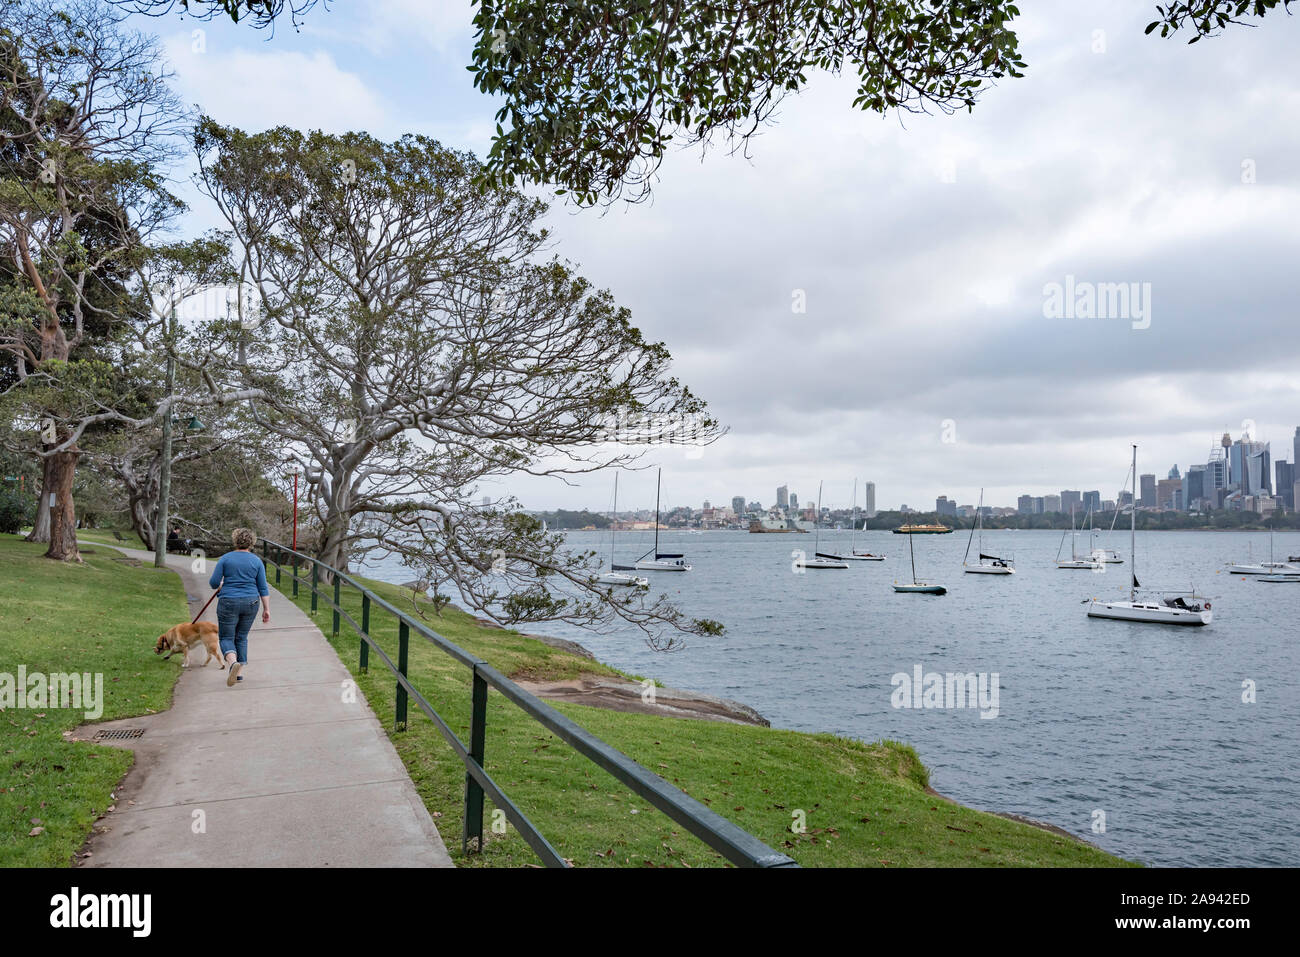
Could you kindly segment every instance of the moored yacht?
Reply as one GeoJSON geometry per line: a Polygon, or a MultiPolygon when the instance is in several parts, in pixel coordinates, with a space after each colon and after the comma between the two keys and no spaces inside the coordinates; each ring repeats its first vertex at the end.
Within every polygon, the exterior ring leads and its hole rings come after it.
{"type": "Polygon", "coordinates": [[[836,555],[822,553],[816,550],[819,544],[822,489],[823,484],[819,483],[818,504],[816,514],[815,527],[814,558],[803,557],[797,560],[796,564],[799,569],[845,569],[849,567],[846,561],[836,555]]]}
{"type": "Polygon", "coordinates": [[[893,584],[894,591],[900,593],[912,593],[935,594],[939,595],[946,594],[946,588],[939,584],[921,581],[916,578],[914,546],[909,537],[909,549],[913,579],[910,583],[901,583],[896,580],[893,584]]]}
{"type": "Polygon", "coordinates": [[[846,555],[834,553],[826,553],[816,552],[817,557],[839,562],[854,561],[884,561],[886,556],[868,552],[860,552],[856,549],[857,513],[856,497],[857,493],[857,479],[855,478],[854,487],[851,525],[852,531],[850,547],[850,553],[846,555]]]}
{"type": "Polygon", "coordinates": [[[693,567],[684,560],[684,555],[677,553],[659,553],[660,508],[661,469],[657,476],[654,539],[654,547],[638,559],[631,568],[627,566],[613,566],[615,570],[632,571],[687,572],[693,567]]]}
{"type": "Polygon", "coordinates": [[[642,576],[631,575],[624,571],[615,570],[621,567],[616,565],[613,560],[614,556],[615,527],[617,519],[618,472],[616,470],[615,478],[613,506],[610,525],[611,535],[610,559],[611,571],[605,572],[598,576],[597,581],[601,584],[613,586],[647,588],[649,584],[648,579],[642,576]]]}
{"type": "Polygon", "coordinates": [[[1076,550],[1077,536],[1074,520],[1074,509],[1072,505],[1071,510],[1071,529],[1070,533],[1071,545],[1071,559],[1062,561],[1060,554],[1065,538],[1064,533],[1059,547],[1056,562],[1057,569],[1071,569],[1096,571],[1104,569],[1104,563],[1094,556],[1085,558],[1078,555],[1076,550]]]}
{"type": "Polygon", "coordinates": [[[1197,626],[1209,625],[1213,617],[1209,600],[1200,601],[1193,592],[1186,597],[1180,595],[1160,599],[1138,600],[1136,592],[1139,585],[1136,575],[1136,445],[1134,445],[1131,476],[1134,484],[1134,500],[1131,504],[1130,591],[1128,600],[1100,601],[1094,598],[1089,604],[1087,613],[1089,617],[1137,622],[1197,626]]]}
{"type": "Polygon", "coordinates": [[[965,573],[993,575],[1009,575],[1014,574],[1014,562],[1010,559],[984,554],[982,538],[982,505],[983,491],[982,488],[977,506],[977,520],[971,531],[971,535],[968,539],[967,549],[963,559],[963,569],[965,573]],[[967,560],[971,546],[977,531],[979,535],[978,560],[976,564],[968,564],[967,560]]]}

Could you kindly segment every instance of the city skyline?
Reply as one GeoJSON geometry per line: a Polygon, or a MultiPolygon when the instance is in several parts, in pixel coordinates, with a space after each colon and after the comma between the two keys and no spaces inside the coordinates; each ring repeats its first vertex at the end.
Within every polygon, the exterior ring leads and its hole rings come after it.
{"type": "MultiPolygon", "coordinates": [[[[1233,465],[1234,450],[1244,441],[1264,450],[1264,459],[1269,464],[1266,481],[1260,472],[1251,474],[1275,495],[1286,499],[1288,490],[1292,493],[1286,509],[1295,509],[1295,474],[1292,470],[1289,490],[1278,479],[1278,466],[1293,466],[1300,457],[1300,426],[1294,426],[1281,455],[1271,455],[1272,442],[1265,438],[1248,439],[1246,434],[1233,437],[1227,432],[1216,435],[1200,462],[1191,453],[1181,462],[1171,462],[1169,468],[1153,472],[1144,471],[1139,458],[1138,490],[1139,507],[1165,507],[1167,499],[1163,490],[1184,489],[1191,473],[1212,464],[1210,446],[1223,447],[1231,483],[1236,484],[1243,459],[1233,465]],[[1222,446],[1222,440],[1231,439],[1231,446],[1222,446]]],[[[1022,499],[1058,499],[1059,509],[1045,507],[1041,510],[1069,513],[1071,502],[1081,514],[1090,506],[1099,511],[1103,502],[1120,500],[1121,495],[1132,494],[1117,487],[1086,488],[1087,483],[1075,483],[1079,488],[1062,487],[1049,491],[1025,488],[1004,501],[991,497],[989,488],[984,489],[985,506],[990,508],[1020,510],[1022,499]]],[[[868,506],[865,495],[870,488],[872,512],[891,511],[905,507],[912,511],[945,513],[938,503],[943,498],[959,509],[974,508],[980,493],[978,489],[969,497],[941,491],[930,498],[915,496],[887,500],[887,505],[876,504],[877,484],[869,479],[858,478],[858,506],[865,513],[868,506]]],[[[795,483],[787,481],[773,488],[770,500],[754,494],[708,495],[688,502],[664,493],[663,510],[682,507],[702,508],[706,501],[717,507],[725,504],[734,509],[734,500],[743,498],[747,507],[757,501],[765,510],[772,507],[787,508],[791,498],[800,502],[799,510],[816,501],[816,493],[801,498],[795,483]]],[[[838,511],[852,507],[853,480],[835,483],[836,497],[823,496],[823,506],[838,511]]],[[[542,506],[524,502],[523,507],[529,511],[582,510],[600,512],[609,510],[586,504],[542,506]]],[[[636,506],[622,490],[620,513],[644,510],[644,506],[636,506]]],[[[628,476],[645,473],[626,469],[620,471],[621,490],[628,487],[628,476]]],[[[1256,494],[1258,490],[1253,487],[1243,494],[1256,494]]],[[[1186,511],[1185,504],[1173,506],[1186,511]]]]}

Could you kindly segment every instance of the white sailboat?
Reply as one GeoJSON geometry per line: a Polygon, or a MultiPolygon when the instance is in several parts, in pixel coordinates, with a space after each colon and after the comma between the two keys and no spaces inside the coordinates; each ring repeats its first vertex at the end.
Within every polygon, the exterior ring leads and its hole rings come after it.
{"type": "MultiPolygon", "coordinates": [[[[1060,557],[1061,547],[1064,543],[1064,533],[1055,564],[1060,569],[1075,569],[1096,571],[1104,567],[1103,562],[1094,557],[1083,558],[1077,555],[1076,547],[1077,537],[1074,519],[1074,508],[1072,504],[1071,509],[1071,558],[1063,561],[1060,557]]],[[[1088,514],[1091,516],[1091,509],[1088,514]]]]}
{"type": "Polygon", "coordinates": [[[942,585],[918,580],[916,577],[913,538],[916,536],[908,535],[909,551],[911,559],[912,579],[911,583],[899,583],[896,579],[893,585],[894,592],[902,593],[918,593],[942,595],[946,593],[946,588],[942,585]]]}
{"type": "Polygon", "coordinates": [[[844,555],[833,553],[827,553],[815,552],[817,557],[838,561],[884,561],[886,556],[867,552],[857,552],[856,547],[857,515],[856,495],[857,489],[857,481],[855,477],[854,485],[851,524],[852,532],[850,554],[844,555]]]}
{"type": "MultiPolygon", "coordinates": [[[[1265,563],[1254,563],[1250,561],[1246,563],[1230,564],[1227,569],[1233,574],[1265,576],[1277,576],[1300,575],[1300,566],[1284,562],[1274,562],[1273,547],[1273,529],[1270,525],[1269,546],[1270,560],[1265,563]]],[[[1250,545],[1248,541],[1248,560],[1250,556],[1250,545]]]]}
{"type": "Polygon", "coordinates": [[[822,491],[822,483],[819,483],[818,505],[814,522],[815,529],[814,558],[804,557],[797,562],[799,569],[847,569],[849,565],[837,556],[820,553],[817,549],[819,544],[822,491]]]}
{"type": "Polygon", "coordinates": [[[625,571],[619,571],[613,560],[614,556],[615,526],[617,519],[618,474],[616,470],[615,477],[613,508],[610,516],[611,522],[610,571],[601,574],[597,579],[600,584],[615,586],[648,588],[649,582],[645,577],[629,574],[625,571]]]}
{"type": "Polygon", "coordinates": [[[997,575],[1009,575],[1014,574],[1014,562],[1009,559],[984,554],[982,540],[982,505],[983,491],[982,488],[977,506],[977,521],[972,528],[966,551],[963,560],[963,569],[965,573],[997,575]],[[972,542],[978,532],[979,537],[978,556],[977,564],[972,565],[967,562],[972,542]]]}
{"type": "MultiPolygon", "coordinates": [[[[1128,601],[1100,601],[1094,598],[1089,604],[1088,617],[1148,623],[1201,626],[1210,624],[1212,619],[1210,601],[1199,602],[1193,592],[1188,599],[1181,596],[1156,600],[1139,601],[1136,596],[1139,585],[1136,575],[1136,493],[1131,507],[1130,592],[1128,601]]],[[[1132,476],[1136,487],[1136,444],[1133,450],[1132,476]]]]}
{"type": "Polygon", "coordinates": [[[633,570],[642,571],[684,572],[691,571],[692,566],[684,560],[684,555],[677,553],[662,553],[658,551],[659,545],[659,529],[661,473],[661,468],[657,476],[654,542],[653,549],[636,561],[633,570]]]}

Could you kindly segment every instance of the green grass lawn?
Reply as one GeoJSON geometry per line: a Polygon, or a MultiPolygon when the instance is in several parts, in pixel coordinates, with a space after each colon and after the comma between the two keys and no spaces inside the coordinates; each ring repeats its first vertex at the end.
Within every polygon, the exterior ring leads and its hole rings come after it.
{"type": "MultiPolygon", "coordinates": [[[[166,627],[189,618],[183,587],[175,573],[124,563],[119,552],[93,545],[83,547],[84,565],[62,564],[41,558],[46,546],[25,543],[18,536],[0,535],[0,671],[15,676],[22,665],[28,673],[87,673],[103,675],[103,721],[168,709],[181,659],[164,662],[152,654],[153,641],[166,627]]],[[[66,740],[63,733],[85,722],[84,713],[57,706],[34,709],[14,707],[0,711],[0,866],[57,866],[69,864],[87,836],[95,819],[112,803],[111,792],[132,763],[131,751],[66,740]]]]}
{"type": "MultiPolygon", "coordinates": [[[[911,747],[894,742],[863,743],[837,737],[707,721],[623,713],[559,703],[557,710],[804,866],[1122,866],[1128,863],[1084,843],[1001,817],[946,802],[926,790],[928,773],[911,747]],[[806,831],[791,830],[798,811],[806,822],[806,831]]],[[[490,693],[485,765],[496,781],[561,854],[579,866],[721,866],[723,858],[536,723],[498,693],[490,693]]],[[[428,718],[410,703],[408,731],[393,732],[396,683],[373,653],[368,675],[358,673],[359,640],[345,620],[333,644],[388,731],[459,866],[523,866],[538,860],[512,826],[503,834],[487,832],[483,854],[465,856],[460,853],[464,768],[428,718]]],[[[511,676],[543,680],[618,672],[516,633],[483,627],[461,611],[450,608],[427,622],[437,632],[511,676]]],[[[416,635],[412,637],[408,672],[412,680],[464,742],[469,738],[470,671],[416,635]]],[[[390,615],[374,609],[370,629],[392,660],[397,661],[397,626],[390,615]]],[[[398,607],[412,608],[410,591],[373,581],[369,586],[398,607]]],[[[345,586],[342,605],[360,622],[360,596],[345,586]]],[[[329,637],[332,613],[322,600],[316,621],[329,637]]],[[[297,602],[306,610],[310,592],[304,580],[297,602]]],[[[493,820],[489,799],[484,821],[493,820]]],[[[281,591],[290,593],[287,571],[281,591]]]]}

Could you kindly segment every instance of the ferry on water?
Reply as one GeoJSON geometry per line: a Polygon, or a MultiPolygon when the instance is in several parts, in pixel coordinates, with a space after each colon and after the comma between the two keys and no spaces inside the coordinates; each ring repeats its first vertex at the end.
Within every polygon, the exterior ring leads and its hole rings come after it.
{"type": "Polygon", "coordinates": [[[939,524],[906,524],[893,530],[893,534],[947,534],[952,532],[952,528],[939,524]]]}

